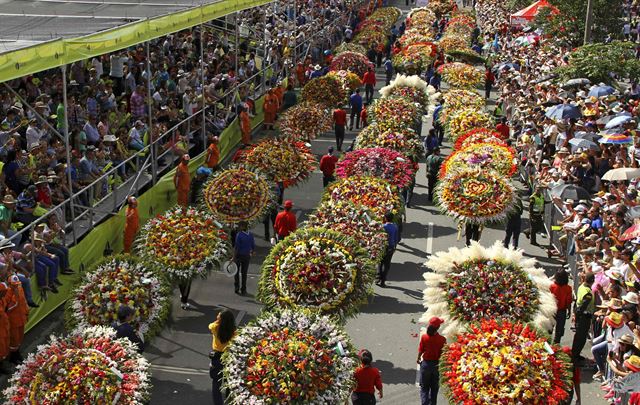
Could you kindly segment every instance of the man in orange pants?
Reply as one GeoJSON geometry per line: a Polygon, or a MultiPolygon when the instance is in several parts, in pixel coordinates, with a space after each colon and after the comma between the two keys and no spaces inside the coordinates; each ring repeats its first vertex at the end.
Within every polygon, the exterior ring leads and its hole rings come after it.
{"type": "Polygon", "coordinates": [[[12,273],[8,278],[8,282],[11,294],[13,298],[7,308],[10,327],[9,361],[15,364],[20,364],[23,359],[19,350],[24,338],[24,331],[28,316],[29,308],[27,304],[21,282],[16,274],[12,273]]]}
{"type": "Polygon", "coordinates": [[[136,235],[139,229],[139,215],[137,205],[137,200],[134,196],[130,196],[127,200],[126,216],[125,223],[123,241],[124,249],[124,253],[131,253],[131,249],[136,235]]]}
{"type": "Polygon", "coordinates": [[[185,208],[188,207],[189,198],[189,194],[191,182],[188,164],[190,157],[187,153],[182,158],[176,169],[174,177],[174,184],[176,188],[177,194],[177,203],[185,208]]]}
{"type": "Polygon", "coordinates": [[[239,115],[240,123],[240,127],[242,134],[242,143],[245,145],[249,145],[251,142],[251,126],[249,116],[245,108],[241,106],[241,111],[239,115]]]}
{"type": "Polygon", "coordinates": [[[277,111],[278,111],[279,102],[276,95],[274,89],[270,89],[265,97],[263,108],[264,112],[264,130],[273,130],[277,111]]]}
{"type": "Polygon", "coordinates": [[[210,139],[210,143],[207,149],[206,154],[205,163],[207,167],[213,170],[217,170],[218,168],[220,153],[218,145],[219,139],[217,136],[211,136],[210,139]]]}

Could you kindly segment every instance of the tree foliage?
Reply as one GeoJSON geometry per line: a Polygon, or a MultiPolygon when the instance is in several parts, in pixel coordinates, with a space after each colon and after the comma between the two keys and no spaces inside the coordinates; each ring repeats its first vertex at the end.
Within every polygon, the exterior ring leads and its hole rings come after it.
{"type": "Polygon", "coordinates": [[[569,55],[569,61],[568,65],[558,68],[557,72],[562,79],[566,80],[574,78],[587,78],[593,83],[598,83],[602,82],[611,84],[615,84],[615,77],[637,79],[640,72],[640,61],[635,56],[635,51],[633,43],[627,42],[614,41],[606,45],[602,43],[590,44],[578,48],[569,55]]]}

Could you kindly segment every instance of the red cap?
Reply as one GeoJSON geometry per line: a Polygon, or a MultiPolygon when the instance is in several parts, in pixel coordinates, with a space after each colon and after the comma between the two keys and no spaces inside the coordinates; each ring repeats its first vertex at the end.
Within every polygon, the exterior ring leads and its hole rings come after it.
{"type": "Polygon", "coordinates": [[[442,324],[444,323],[444,319],[437,317],[432,317],[429,321],[429,326],[432,326],[437,328],[442,324]]]}
{"type": "Polygon", "coordinates": [[[284,203],[284,207],[287,208],[292,208],[293,206],[293,202],[290,200],[286,200],[284,203]]]}

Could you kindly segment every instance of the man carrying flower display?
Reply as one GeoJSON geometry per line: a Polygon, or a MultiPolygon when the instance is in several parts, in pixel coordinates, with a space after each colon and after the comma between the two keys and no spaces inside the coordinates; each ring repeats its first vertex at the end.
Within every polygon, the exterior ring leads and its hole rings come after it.
{"type": "Polygon", "coordinates": [[[274,228],[276,235],[277,242],[278,241],[282,240],[297,229],[297,219],[295,215],[292,211],[293,203],[291,200],[286,200],[284,204],[284,210],[279,213],[276,217],[274,225],[274,228]]]}
{"type": "Polygon", "coordinates": [[[439,327],[444,323],[444,319],[437,317],[432,317],[429,322],[426,333],[421,336],[417,361],[420,367],[421,405],[436,405],[439,388],[439,363],[443,348],[446,343],[446,338],[440,335],[438,332],[439,327]]]}
{"type": "Polygon", "coordinates": [[[386,281],[388,273],[390,269],[392,257],[395,251],[396,247],[400,240],[400,234],[398,226],[393,221],[393,215],[390,211],[385,214],[385,222],[383,226],[384,229],[387,234],[387,238],[388,244],[384,256],[378,266],[378,271],[376,284],[382,287],[386,287],[386,281]]]}
{"type": "Polygon", "coordinates": [[[25,296],[21,281],[15,273],[5,264],[3,266],[10,270],[10,274],[7,279],[7,284],[9,285],[11,294],[13,296],[12,303],[7,309],[10,326],[10,342],[9,349],[10,353],[9,358],[10,362],[16,364],[20,364],[23,359],[19,351],[21,345],[23,341],[24,337],[25,326],[28,318],[29,308],[25,296]]]}
{"type": "Polygon", "coordinates": [[[273,127],[279,106],[279,102],[277,97],[274,93],[273,88],[267,92],[265,97],[263,106],[264,116],[264,130],[273,130],[273,127]]]}
{"type": "Polygon", "coordinates": [[[191,181],[188,164],[190,157],[187,153],[182,158],[176,169],[174,177],[174,183],[177,193],[177,203],[185,208],[188,207],[189,199],[189,192],[191,184],[191,181]]]}
{"type": "Polygon", "coordinates": [[[242,141],[241,139],[242,144],[247,145],[251,144],[251,126],[249,117],[248,113],[244,107],[242,107],[239,115],[240,127],[242,135],[242,141]]]}

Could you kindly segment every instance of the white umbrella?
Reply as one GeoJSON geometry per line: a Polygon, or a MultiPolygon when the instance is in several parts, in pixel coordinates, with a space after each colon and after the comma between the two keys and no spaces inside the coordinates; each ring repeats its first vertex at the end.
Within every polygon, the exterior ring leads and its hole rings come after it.
{"type": "Polygon", "coordinates": [[[612,169],[608,171],[603,175],[602,180],[609,181],[625,181],[640,177],[640,168],[618,168],[616,169],[612,169]]]}

